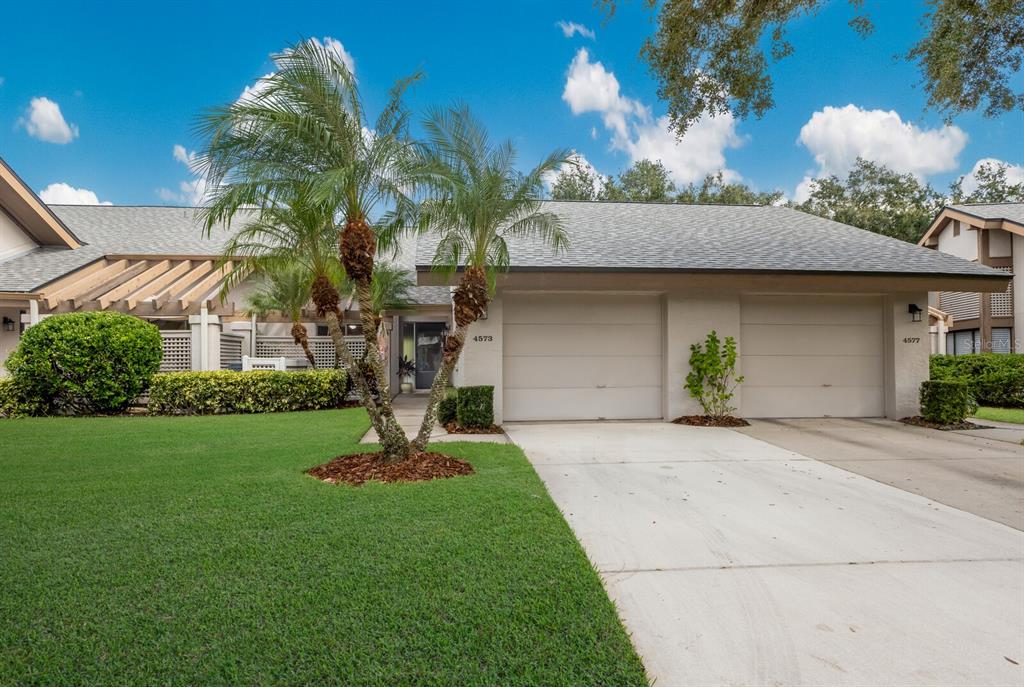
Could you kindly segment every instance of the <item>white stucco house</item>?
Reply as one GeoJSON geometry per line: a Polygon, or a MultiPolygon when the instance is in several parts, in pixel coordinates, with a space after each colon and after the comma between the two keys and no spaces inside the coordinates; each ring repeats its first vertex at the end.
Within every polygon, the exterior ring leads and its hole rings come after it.
{"type": "MultiPolygon", "coordinates": [[[[494,384],[496,421],[595,419],[668,419],[699,411],[683,389],[691,344],[702,341],[710,330],[736,338],[744,381],[735,398],[739,414],[749,417],[900,417],[918,412],[918,386],[929,374],[929,292],[1004,293],[1012,275],[983,264],[780,207],[548,201],[545,207],[561,216],[570,242],[562,255],[532,242],[512,241],[510,271],[499,276],[495,297],[485,320],[475,323],[455,374],[455,384],[494,384]]],[[[192,207],[47,206],[0,160],[0,360],[5,359],[26,329],[52,313],[115,309],[154,322],[164,337],[164,370],[236,369],[242,356],[302,358],[283,319],[258,320],[243,311],[252,284],[244,282],[220,299],[221,279],[236,265],[216,266],[227,236],[222,230],[204,238],[192,207]]],[[[440,364],[442,345],[451,324],[450,284],[430,268],[436,243],[428,235],[412,241],[396,259],[416,275],[415,307],[385,316],[392,392],[399,390],[398,359],[404,355],[416,362],[415,389],[428,389],[440,364]]],[[[309,310],[303,316],[320,368],[336,364],[324,324],[309,310]]],[[[347,312],[353,351],[363,346],[356,317],[347,312]]]]}

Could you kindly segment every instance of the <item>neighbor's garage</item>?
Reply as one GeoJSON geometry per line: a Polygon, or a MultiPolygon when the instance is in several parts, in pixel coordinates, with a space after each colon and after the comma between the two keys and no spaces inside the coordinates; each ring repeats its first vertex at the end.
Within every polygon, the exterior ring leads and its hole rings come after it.
{"type": "Polygon", "coordinates": [[[587,293],[506,293],[503,297],[503,400],[505,421],[662,418],[662,308],[658,295],[619,295],[587,293]]]}
{"type": "Polygon", "coordinates": [[[871,417],[884,416],[883,311],[881,298],[862,296],[745,296],[741,302],[741,334],[739,344],[744,381],[742,385],[742,414],[747,417],[871,417]]]}

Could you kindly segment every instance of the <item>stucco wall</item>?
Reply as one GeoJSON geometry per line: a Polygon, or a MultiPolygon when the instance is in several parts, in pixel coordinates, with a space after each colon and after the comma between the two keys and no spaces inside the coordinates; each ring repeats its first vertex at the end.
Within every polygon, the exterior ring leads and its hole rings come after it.
{"type": "Polygon", "coordinates": [[[989,230],[989,253],[990,257],[1009,257],[1011,253],[1012,234],[1004,230],[998,229],[989,230]]]}
{"type": "MultiPolygon", "coordinates": [[[[740,337],[740,294],[724,294],[692,292],[672,292],[664,295],[664,363],[665,375],[663,384],[664,416],[668,421],[681,415],[700,414],[702,409],[683,387],[689,368],[690,345],[701,342],[712,329],[723,339],[728,336],[735,337],[742,352],[740,337]]],[[[733,401],[738,408],[742,408],[742,388],[738,388],[733,401]]]]}
{"type": "Polygon", "coordinates": [[[453,378],[456,386],[490,385],[495,386],[494,401],[495,423],[501,425],[503,414],[502,370],[502,334],[503,312],[501,295],[499,293],[489,305],[487,319],[478,321],[471,325],[466,343],[453,378]]]}
{"type": "Polygon", "coordinates": [[[36,247],[36,243],[20,228],[7,213],[0,209],[0,259],[26,252],[36,247]]]}
{"type": "Polygon", "coordinates": [[[5,330],[0,325],[0,377],[7,375],[4,363],[9,355],[17,346],[20,339],[20,314],[21,310],[17,308],[0,308],[0,322],[5,316],[15,322],[14,331],[9,332],[5,330]]]}
{"type": "Polygon", "coordinates": [[[938,236],[938,251],[950,254],[969,260],[978,260],[978,236],[977,231],[972,229],[965,223],[952,220],[938,236]],[[959,235],[955,236],[955,227],[958,223],[960,228],[959,235]]]}
{"type": "Polygon", "coordinates": [[[907,306],[912,303],[920,305],[927,302],[927,292],[910,292],[912,293],[890,294],[884,300],[884,326],[886,415],[893,419],[920,414],[919,397],[920,383],[928,379],[930,346],[927,316],[922,317],[922,322],[913,322],[907,306]]]}

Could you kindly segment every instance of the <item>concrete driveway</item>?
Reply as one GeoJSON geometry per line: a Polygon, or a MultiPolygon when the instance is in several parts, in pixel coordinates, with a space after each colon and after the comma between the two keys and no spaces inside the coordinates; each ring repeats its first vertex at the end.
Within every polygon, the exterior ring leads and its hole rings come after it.
{"type": "Polygon", "coordinates": [[[658,423],[506,424],[511,439],[523,447],[600,573],[657,685],[1020,685],[1024,673],[1024,533],[731,430],[694,428],[658,423]]]}
{"type": "Polygon", "coordinates": [[[1024,448],[1021,444],[1022,427],[943,432],[881,419],[787,419],[783,420],[753,420],[751,426],[738,431],[775,445],[963,510],[1024,530],[1024,448]]]}

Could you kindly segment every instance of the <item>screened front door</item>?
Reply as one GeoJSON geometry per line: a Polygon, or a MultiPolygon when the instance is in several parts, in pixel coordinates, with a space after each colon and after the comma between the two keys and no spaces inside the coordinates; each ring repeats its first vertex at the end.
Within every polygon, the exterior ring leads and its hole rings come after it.
{"type": "Polygon", "coordinates": [[[444,323],[430,322],[414,322],[415,332],[415,361],[416,365],[415,386],[419,389],[426,389],[430,388],[441,365],[444,323]]]}

